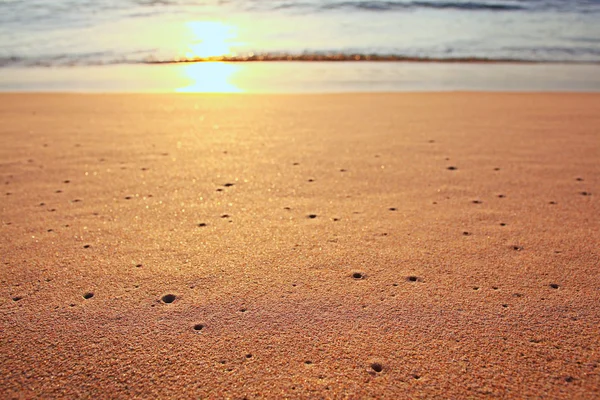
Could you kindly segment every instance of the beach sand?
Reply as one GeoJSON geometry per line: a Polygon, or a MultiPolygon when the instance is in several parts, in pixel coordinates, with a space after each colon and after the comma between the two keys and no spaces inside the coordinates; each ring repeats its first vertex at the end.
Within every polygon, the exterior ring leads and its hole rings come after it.
{"type": "Polygon", "coordinates": [[[2,398],[428,398],[540,398],[591,399],[600,397],[600,149],[600,94],[407,93],[401,94],[281,95],[114,95],[0,94],[0,262],[0,393],[2,398]]]}

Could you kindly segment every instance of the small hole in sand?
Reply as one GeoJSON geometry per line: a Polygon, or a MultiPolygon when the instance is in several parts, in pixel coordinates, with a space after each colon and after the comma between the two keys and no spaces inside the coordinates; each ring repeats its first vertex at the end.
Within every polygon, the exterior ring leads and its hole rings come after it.
{"type": "Polygon", "coordinates": [[[498,167],[494,168],[494,171],[499,171],[500,169],[501,168],[498,167]]]}
{"type": "Polygon", "coordinates": [[[305,361],[306,366],[307,365],[309,365],[313,364],[313,362],[309,360],[305,361]]]}
{"type": "Polygon", "coordinates": [[[458,168],[454,166],[450,166],[446,168],[449,170],[457,170],[458,168]]]}
{"type": "Polygon", "coordinates": [[[511,247],[513,248],[512,249],[516,251],[520,251],[524,249],[522,248],[524,247],[515,245],[511,247]]]}
{"type": "Polygon", "coordinates": [[[137,263],[136,268],[140,268],[144,266],[142,264],[138,264],[137,263]]]}
{"type": "Polygon", "coordinates": [[[83,297],[85,299],[89,299],[93,297],[94,295],[94,293],[90,292],[88,292],[84,294],[83,297]]]}
{"type": "Polygon", "coordinates": [[[221,214],[221,218],[228,218],[231,216],[227,214],[223,214],[222,216],[221,214]]]}
{"type": "Polygon", "coordinates": [[[408,276],[407,279],[407,281],[414,282],[416,282],[420,279],[416,276],[408,276]]]}
{"type": "Polygon", "coordinates": [[[160,299],[165,303],[172,303],[175,301],[176,297],[175,295],[171,294],[166,294],[160,299]]]}
{"type": "Polygon", "coordinates": [[[503,309],[504,308],[507,308],[508,306],[508,304],[502,304],[503,309]]]}
{"type": "Polygon", "coordinates": [[[379,363],[372,363],[371,366],[372,370],[378,373],[382,372],[383,368],[383,365],[379,363]]]}
{"type": "Polygon", "coordinates": [[[472,235],[471,234],[471,233],[467,231],[463,231],[463,235],[466,236],[472,235]]]}
{"type": "Polygon", "coordinates": [[[193,328],[196,331],[201,331],[204,327],[204,325],[202,324],[195,324],[193,328]]]}
{"type": "Polygon", "coordinates": [[[500,194],[496,197],[500,198],[504,198],[507,197],[503,194],[500,194]]]}
{"type": "Polygon", "coordinates": [[[550,284],[549,286],[554,289],[558,289],[559,287],[559,285],[554,283],[550,284]]]}
{"type": "Polygon", "coordinates": [[[311,214],[307,216],[310,220],[311,219],[317,218],[317,215],[315,214],[311,214]]]}
{"type": "Polygon", "coordinates": [[[577,181],[583,181],[584,179],[580,177],[576,178],[577,181]]]}
{"type": "Polygon", "coordinates": [[[235,185],[232,183],[227,183],[222,186],[226,187],[230,187],[235,185]]]}
{"type": "Polygon", "coordinates": [[[589,192],[583,191],[579,193],[582,195],[585,196],[591,196],[591,193],[589,192]]]}
{"type": "Polygon", "coordinates": [[[565,377],[565,381],[570,383],[571,382],[575,381],[574,380],[574,378],[570,376],[566,376],[568,377],[565,377]]]}
{"type": "Polygon", "coordinates": [[[473,287],[473,290],[477,291],[478,290],[481,288],[477,287],[473,287]]]}
{"type": "Polygon", "coordinates": [[[314,182],[314,179],[311,178],[311,179],[306,180],[309,182],[314,182]]]}
{"type": "Polygon", "coordinates": [[[88,244],[87,244],[83,246],[83,248],[87,248],[85,249],[92,247],[88,244]]]}
{"type": "Polygon", "coordinates": [[[219,192],[223,191],[223,189],[221,188],[217,188],[216,191],[219,192]]]}
{"type": "Polygon", "coordinates": [[[208,225],[205,223],[200,223],[199,222],[198,227],[205,227],[208,225]]]}
{"type": "Polygon", "coordinates": [[[554,201],[550,201],[549,204],[554,205],[558,204],[554,201]]]}
{"type": "Polygon", "coordinates": [[[248,355],[247,353],[245,357],[248,359],[252,358],[253,356],[253,355],[249,353],[248,355]]]}
{"type": "Polygon", "coordinates": [[[16,302],[21,300],[23,298],[20,296],[15,296],[11,298],[13,299],[12,300],[16,302]]]}
{"type": "Polygon", "coordinates": [[[417,374],[414,374],[412,375],[414,379],[418,380],[422,377],[421,376],[417,374]]]}
{"type": "Polygon", "coordinates": [[[508,224],[504,223],[500,223],[500,226],[505,226],[508,224]]]}
{"type": "Polygon", "coordinates": [[[472,203],[475,204],[482,204],[482,201],[478,200],[473,200],[472,203]]]}
{"type": "Polygon", "coordinates": [[[356,279],[362,279],[364,278],[364,274],[360,272],[354,272],[352,275],[353,278],[356,279]]]}
{"type": "Polygon", "coordinates": [[[397,208],[391,207],[390,209],[389,207],[389,211],[397,211],[397,208]]]}
{"type": "Polygon", "coordinates": [[[239,310],[241,313],[244,313],[248,310],[245,308],[243,308],[239,310]]]}

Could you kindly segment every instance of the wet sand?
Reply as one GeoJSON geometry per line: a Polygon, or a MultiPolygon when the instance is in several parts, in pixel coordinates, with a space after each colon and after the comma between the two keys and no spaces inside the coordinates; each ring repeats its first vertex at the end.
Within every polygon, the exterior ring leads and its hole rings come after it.
{"type": "Polygon", "coordinates": [[[600,94],[526,94],[449,93],[436,94],[272,95],[118,95],[0,94],[0,219],[0,393],[2,398],[435,398],[538,398],[591,399],[600,397],[600,202],[600,94]]]}
{"type": "Polygon", "coordinates": [[[413,92],[426,91],[445,92],[449,91],[556,92],[600,92],[600,64],[507,63],[449,62],[287,62],[208,62],[150,65],[131,64],[127,65],[76,66],[52,68],[44,67],[5,67],[0,76],[0,92],[17,92],[146,93],[200,92],[207,93],[254,93],[275,94],[302,93],[413,92]]]}

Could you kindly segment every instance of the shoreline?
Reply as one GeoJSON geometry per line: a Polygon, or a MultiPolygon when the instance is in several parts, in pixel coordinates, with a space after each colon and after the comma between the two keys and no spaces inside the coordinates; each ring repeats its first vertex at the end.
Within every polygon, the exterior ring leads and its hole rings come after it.
{"type": "Polygon", "coordinates": [[[2,68],[3,73],[0,77],[0,92],[154,92],[159,93],[182,92],[212,93],[217,92],[234,93],[238,92],[257,93],[314,93],[471,91],[520,92],[600,92],[600,64],[560,64],[460,63],[365,61],[312,62],[300,61],[254,62],[212,62],[165,64],[136,64],[95,66],[2,68]]]}

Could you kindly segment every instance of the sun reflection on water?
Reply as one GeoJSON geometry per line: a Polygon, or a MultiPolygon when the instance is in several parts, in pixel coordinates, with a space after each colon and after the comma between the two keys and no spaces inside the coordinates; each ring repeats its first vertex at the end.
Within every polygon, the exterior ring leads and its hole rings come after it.
{"type": "Polygon", "coordinates": [[[237,27],[217,21],[191,21],[185,24],[189,34],[189,41],[184,55],[189,59],[222,56],[236,56],[231,47],[236,44],[237,32],[237,27]]]}
{"type": "Polygon", "coordinates": [[[236,72],[240,69],[240,66],[229,63],[219,62],[199,62],[182,66],[182,74],[187,82],[187,86],[181,87],[176,89],[177,92],[205,92],[213,93],[217,92],[224,93],[234,93],[243,92],[240,88],[231,83],[231,79],[236,72]]]}
{"type": "MultiPolygon", "coordinates": [[[[186,60],[190,61],[223,56],[236,56],[231,47],[236,44],[237,28],[218,21],[190,21],[184,25],[187,32],[183,54],[186,60]]],[[[179,69],[186,85],[176,89],[177,92],[218,92],[227,93],[242,92],[239,88],[231,83],[232,76],[239,70],[238,66],[229,63],[219,62],[196,62],[182,65],[179,69]]]]}

